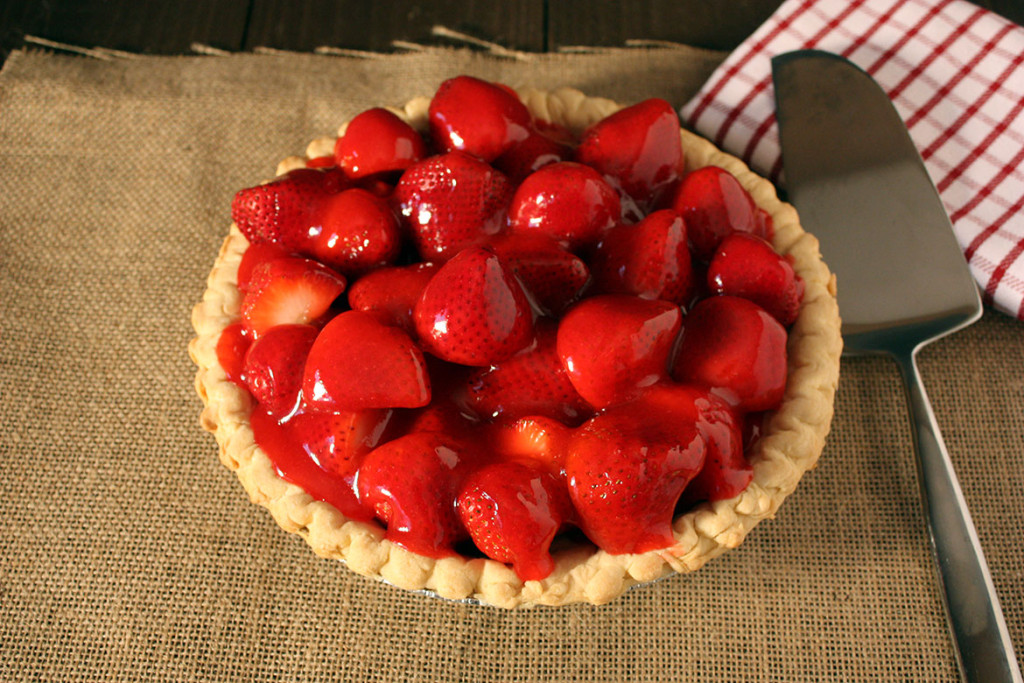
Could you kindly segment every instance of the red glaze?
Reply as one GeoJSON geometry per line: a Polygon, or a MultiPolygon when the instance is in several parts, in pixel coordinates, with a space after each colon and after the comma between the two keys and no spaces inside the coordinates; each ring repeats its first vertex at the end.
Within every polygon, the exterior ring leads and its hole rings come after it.
{"type": "Polygon", "coordinates": [[[648,299],[659,299],[686,306],[693,297],[694,287],[690,253],[687,244],[686,227],[681,217],[673,211],[661,210],[650,214],[636,225],[620,225],[609,231],[595,251],[592,261],[596,292],[631,294],[648,299]]]}
{"type": "Polygon", "coordinates": [[[512,422],[499,422],[490,427],[486,433],[486,442],[492,444],[498,452],[511,459],[529,459],[542,464],[553,473],[564,477],[564,464],[568,442],[573,430],[556,419],[542,416],[527,416],[512,422]]]}
{"type": "Polygon", "coordinates": [[[741,420],[724,400],[706,391],[689,386],[665,383],[653,387],[645,393],[643,399],[651,404],[662,406],[665,411],[679,410],[679,406],[693,406],[698,415],[697,426],[698,432],[705,443],[707,454],[701,470],[685,489],[682,498],[684,504],[691,505],[701,501],[712,501],[731,498],[745,489],[753,478],[753,469],[744,456],[744,443],[741,420]]]}
{"type": "Polygon", "coordinates": [[[550,164],[572,160],[573,156],[573,149],[569,145],[559,142],[536,130],[531,130],[528,136],[523,140],[517,142],[499,157],[493,161],[493,165],[507,176],[517,186],[532,173],[550,164]]]}
{"type": "Polygon", "coordinates": [[[253,269],[248,290],[242,302],[241,311],[243,323],[257,337],[275,325],[316,323],[326,314],[334,301],[344,290],[346,283],[345,278],[318,262],[308,259],[296,257],[287,257],[261,263],[253,269]]]}
{"type": "Polygon", "coordinates": [[[400,437],[377,448],[366,456],[357,476],[357,490],[361,504],[387,526],[386,538],[408,549],[432,557],[442,557],[454,554],[453,545],[466,536],[455,510],[455,498],[465,476],[481,458],[480,453],[448,436],[434,432],[417,432],[400,437]]]}
{"type": "Polygon", "coordinates": [[[307,168],[324,169],[332,168],[336,166],[334,155],[326,156],[315,157],[307,159],[305,165],[307,168]]]}
{"type": "Polygon", "coordinates": [[[349,122],[343,135],[337,139],[334,150],[334,160],[349,178],[361,178],[383,172],[402,171],[426,156],[426,146],[421,136],[407,123],[392,112],[382,108],[373,108],[360,113],[349,122]]]}
{"type": "Polygon", "coordinates": [[[750,233],[765,237],[768,230],[764,216],[748,193],[734,176],[719,167],[707,166],[693,171],[686,175],[678,186],[671,200],[671,208],[678,212],[685,220],[694,257],[703,261],[710,260],[722,239],[735,232],[750,233]]]}
{"type": "Polygon", "coordinates": [[[669,103],[660,99],[649,99],[623,109],[595,124],[584,132],[576,155],[577,161],[589,165],[602,174],[615,180],[618,186],[638,203],[642,210],[657,205],[661,196],[673,187],[682,174],[684,163],[678,115],[669,103]]]}
{"type": "Polygon", "coordinates": [[[547,321],[537,327],[536,342],[513,357],[471,374],[463,389],[467,407],[480,417],[486,419],[514,419],[531,415],[546,416],[577,425],[590,411],[587,404],[576,391],[556,351],[556,325],[547,321]]]}
{"type": "Polygon", "coordinates": [[[787,374],[786,329],[766,311],[748,300],[731,296],[718,296],[700,301],[687,317],[672,374],[677,381],[707,387],[737,409],[744,412],[770,410],[779,406],[784,394],[787,374]]]}
{"type": "Polygon", "coordinates": [[[249,245],[243,254],[239,266],[237,276],[237,287],[243,293],[247,293],[253,270],[262,263],[293,255],[271,241],[249,245]]]}
{"type": "Polygon", "coordinates": [[[518,233],[539,233],[554,238],[571,250],[598,242],[606,231],[616,223],[621,214],[621,203],[617,193],[594,169],[574,162],[561,162],[546,166],[526,178],[514,194],[509,211],[510,229],[518,233]]]}
{"type": "Polygon", "coordinates": [[[417,263],[407,266],[378,268],[357,280],[348,290],[348,300],[351,308],[366,312],[373,312],[390,324],[400,327],[410,334],[414,334],[412,311],[427,284],[438,269],[438,265],[427,263],[417,263]]]}
{"type": "Polygon", "coordinates": [[[384,324],[373,314],[357,311],[348,311],[340,314],[324,327],[309,352],[302,383],[304,398],[313,409],[321,411],[355,411],[376,408],[411,408],[424,406],[431,401],[431,386],[422,352],[402,329],[384,324]]]}
{"type": "Polygon", "coordinates": [[[315,499],[324,501],[332,505],[348,518],[368,521],[373,518],[358,501],[354,486],[354,474],[365,454],[381,442],[391,411],[370,411],[358,414],[300,414],[282,422],[258,407],[249,417],[256,442],[267,455],[282,478],[299,486],[315,499]]]}
{"type": "Polygon", "coordinates": [[[678,306],[668,302],[623,295],[604,295],[586,299],[570,310],[560,324],[557,337],[557,352],[576,391],[594,407],[599,409],[632,399],[642,389],[664,379],[667,374],[668,358],[680,329],[682,314],[678,306]]]}
{"type": "Polygon", "coordinates": [[[550,574],[555,565],[549,550],[552,541],[571,513],[571,506],[565,486],[542,465],[528,461],[516,462],[506,461],[488,465],[470,474],[461,486],[457,499],[457,508],[460,519],[478,548],[488,556],[500,562],[509,563],[522,580],[541,580],[550,574]]]}
{"type": "Polygon", "coordinates": [[[435,143],[444,151],[458,150],[472,154],[487,162],[495,160],[516,143],[526,139],[529,135],[532,115],[513,92],[498,85],[467,76],[458,76],[443,83],[433,97],[428,113],[431,135],[435,143]]]}
{"type": "Polygon", "coordinates": [[[312,221],[312,213],[323,199],[344,189],[346,182],[341,171],[303,168],[291,171],[268,183],[241,190],[236,194],[232,204],[232,219],[250,243],[272,242],[289,251],[302,251],[307,245],[306,237],[312,221]]]}
{"type": "Polygon", "coordinates": [[[712,293],[739,296],[750,300],[764,308],[786,327],[796,321],[803,295],[804,283],[796,274],[790,262],[776,252],[768,242],[754,235],[743,233],[733,233],[721,242],[707,270],[707,286],[712,293]]]}
{"type": "Polygon", "coordinates": [[[269,329],[252,344],[245,357],[244,370],[245,384],[252,395],[268,413],[279,418],[286,416],[296,408],[303,375],[303,368],[308,354],[318,333],[317,328],[309,325],[279,325],[269,329]]]}
{"type": "Polygon", "coordinates": [[[540,234],[521,234],[511,233],[497,236],[488,243],[488,248],[498,255],[504,265],[521,283],[537,309],[543,314],[558,316],[581,297],[591,279],[589,270],[583,260],[563,248],[553,238],[540,234]]]}
{"type": "Polygon", "coordinates": [[[427,261],[448,260],[460,250],[500,231],[505,225],[507,209],[514,187],[504,175],[478,159],[462,152],[453,152],[429,158],[410,167],[402,176],[394,193],[402,218],[422,259],[427,261]]]}
{"type": "Polygon", "coordinates": [[[700,416],[694,405],[685,403],[666,410],[662,405],[641,399],[611,408],[596,416],[576,430],[570,440],[565,464],[570,495],[580,519],[581,528],[599,547],[612,554],[637,553],[665,547],[673,543],[672,525],[676,504],[687,485],[700,471],[706,456],[706,445],[696,426],[700,416]]]}
{"type": "Polygon", "coordinates": [[[306,253],[321,262],[349,276],[356,275],[394,262],[400,250],[401,242],[398,219],[385,201],[364,189],[353,188],[334,195],[322,201],[313,216],[313,222],[308,232],[309,242],[306,253]]]}
{"type": "Polygon", "coordinates": [[[440,269],[428,284],[414,309],[414,323],[422,347],[442,359],[466,365],[485,366],[507,359],[529,344],[533,337],[533,319],[528,300],[519,283],[504,267],[494,253],[478,247],[472,247],[464,250],[440,269]]]}
{"type": "Polygon", "coordinates": [[[244,376],[244,359],[251,343],[244,326],[240,323],[233,323],[225,328],[220,334],[216,347],[217,360],[230,381],[245,387],[244,376]]]}

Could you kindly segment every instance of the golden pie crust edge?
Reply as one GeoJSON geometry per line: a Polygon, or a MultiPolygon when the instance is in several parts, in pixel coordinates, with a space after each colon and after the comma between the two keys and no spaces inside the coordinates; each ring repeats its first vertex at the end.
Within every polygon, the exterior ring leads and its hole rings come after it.
{"type": "MultiPolygon", "coordinates": [[[[239,319],[241,298],[236,286],[237,265],[249,243],[233,224],[211,271],[203,298],[191,311],[195,336],[188,349],[198,369],[194,385],[204,403],[200,424],[215,435],[222,463],[235,472],[253,502],[266,507],[283,530],[301,535],[318,555],[344,561],[352,571],[412,591],[429,591],[451,600],[473,600],[505,608],[585,602],[603,605],[633,586],[676,572],[692,572],[728,549],[737,547],[760,520],[771,518],[805,473],[816,465],[830,428],[842,345],[834,278],[821,259],[817,240],[802,230],[795,208],[779,200],[772,184],[749,170],[742,161],[721,151],[703,138],[681,129],[687,170],[716,164],[734,175],[775,222],[774,247],[790,257],[806,288],[801,311],[788,336],[789,376],[783,404],[769,419],[764,436],[749,455],[754,471],[753,482],[735,498],[702,504],[675,519],[673,546],[642,554],[613,555],[590,547],[559,549],[554,572],[545,580],[522,582],[507,565],[488,559],[454,557],[436,559],[420,556],[386,540],[381,525],[348,520],[330,504],[312,499],[304,490],[281,479],[265,453],[256,445],[248,417],[254,404],[248,392],[228,380],[217,359],[216,344],[222,329],[239,319]]],[[[520,97],[537,117],[569,127],[576,133],[622,107],[614,102],[567,88],[550,91],[520,89],[520,97]]],[[[335,137],[314,139],[303,156],[288,157],[278,165],[277,174],[305,165],[305,159],[332,154],[335,137]]],[[[426,129],[429,98],[421,97],[393,110],[421,131],[426,129]]]]}

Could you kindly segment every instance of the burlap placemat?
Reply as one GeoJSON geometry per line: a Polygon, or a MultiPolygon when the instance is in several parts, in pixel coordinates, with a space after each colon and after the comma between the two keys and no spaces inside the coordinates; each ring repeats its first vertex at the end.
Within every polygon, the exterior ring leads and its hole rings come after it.
{"type": "MultiPolygon", "coordinates": [[[[604,607],[583,606],[515,612],[448,603],[378,585],[312,553],[298,537],[284,534],[219,463],[213,438],[198,428],[199,404],[187,351],[190,314],[229,222],[228,209],[234,190],[271,175],[277,161],[365,107],[431,93],[442,79],[461,72],[543,87],[566,85],[624,101],[657,95],[681,105],[722,56],[717,54],[664,49],[539,56],[526,62],[450,50],[366,60],[304,55],[157,58],[107,61],[18,52],[10,56],[0,80],[0,680],[366,680],[371,681],[956,680],[956,672],[922,523],[903,401],[894,366],[881,358],[845,361],[833,434],[822,460],[772,522],[761,525],[744,545],[693,575],[668,578],[604,607]]],[[[1024,520],[1024,324],[989,312],[979,324],[926,350],[922,369],[981,536],[1018,651],[1024,651],[1024,575],[1020,537],[1024,520]]]]}

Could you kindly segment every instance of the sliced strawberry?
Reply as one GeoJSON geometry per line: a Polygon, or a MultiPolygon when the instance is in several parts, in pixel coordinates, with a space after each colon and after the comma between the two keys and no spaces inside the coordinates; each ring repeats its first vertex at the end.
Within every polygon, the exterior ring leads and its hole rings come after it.
{"type": "Polygon", "coordinates": [[[318,322],[334,301],[344,290],[346,283],[345,278],[323,265],[313,260],[296,257],[288,257],[265,262],[254,268],[249,283],[249,288],[242,302],[241,311],[243,322],[256,336],[261,335],[273,326],[287,324],[306,324],[318,322]]]}
{"type": "Polygon", "coordinates": [[[712,501],[731,498],[744,490],[753,479],[753,469],[744,455],[744,442],[741,419],[724,400],[706,391],[689,386],[664,383],[648,389],[643,396],[643,401],[667,411],[695,408],[698,416],[697,429],[706,446],[707,454],[699,474],[687,485],[681,499],[684,504],[691,505],[701,501],[712,501]]]}
{"type": "Polygon", "coordinates": [[[804,285],[788,260],[777,253],[769,243],[757,236],[745,233],[733,233],[721,242],[708,268],[707,285],[713,293],[738,296],[753,301],[769,312],[786,327],[796,321],[803,295],[804,285]]]}
{"type": "Polygon", "coordinates": [[[306,252],[315,259],[347,275],[356,275],[394,262],[401,248],[401,240],[398,219],[385,200],[363,189],[351,188],[323,200],[313,214],[314,222],[308,233],[309,241],[306,252]]]}
{"type": "Polygon", "coordinates": [[[356,310],[376,313],[391,323],[402,328],[408,332],[413,333],[412,310],[427,284],[438,269],[437,265],[429,263],[417,263],[407,266],[379,268],[360,278],[348,289],[348,300],[351,307],[356,310]]]}
{"type": "Polygon", "coordinates": [[[282,417],[295,410],[302,381],[303,368],[310,349],[318,333],[317,328],[309,325],[286,325],[274,326],[261,335],[251,346],[246,354],[243,374],[250,393],[269,413],[277,417],[282,417]]]}
{"type": "Polygon", "coordinates": [[[241,323],[233,323],[225,328],[218,338],[216,349],[217,359],[229,380],[244,387],[244,370],[245,356],[252,342],[241,323]]]}
{"type": "Polygon", "coordinates": [[[247,292],[252,275],[256,267],[263,263],[293,255],[273,242],[262,243],[250,244],[242,255],[237,274],[237,288],[243,293],[247,292]]]}
{"type": "Polygon", "coordinates": [[[770,230],[770,218],[766,223],[766,215],[756,205],[750,195],[734,176],[720,167],[708,166],[687,173],[676,189],[671,200],[671,208],[683,216],[687,226],[688,235],[695,258],[705,261],[710,260],[722,239],[735,232],[751,233],[766,238],[766,231],[770,230]]]}
{"type": "Polygon", "coordinates": [[[373,314],[356,311],[348,311],[338,315],[321,331],[308,355],[303,378],[303,397],[315,411],[355,411],[375,408],[420,407],[430,402],[431,387],[422,353],[405,332],[382,322],[373,314]]]}
{"type": "Polygon", "coordinates": [[[666,378],[668,359],[681,326],[682,314],[678,306],[668,302],[623,295],[604,295],[586,299],[570,310],[561,321],[557,336],[557,352],[577,392],[591,405],[599,409],[629,400],[644,388],[666,378]]]}
{"type": "Polygon", "coordinates": [[[421,136],[407,123],[392,112],[382,108],[373,108],[360,113],[349,122],[343,135],[337,139],[334,150],[334,158],[338,166],[351,178],[361,178],[383,172],[404,170],[426,156],[426,146],[421,136]]]}
{"type": "Polygon", "coordinates": [[[491,558],[511,565],[518,576],[525,581],[543,579],[551,573],[555,565],[549,551],[551,543],[571,513],[571,506],[565,486],[544,467],[527,462],[499,462],[483,467],[468,476],[459,491],[456,505],[461,521],[479,550],[491,558]]]}
{"type": "Polygon", "coordinates": [[[394,410],[365,410],[333,413],[304,412],[294,415],[285,423],[290,435],[320,468],[351,483],[364,456],[383,442],[388,428],[393,418],[394,410]]]}
{"type": "Polygon", "coordinates": [[[700,301],[686,318],[672,374],[677,381],[706,387],[740,411],[758,411],[775,409],[781,401],[785,390],[787,372],[786,329],[766,311],[747,299],[731,296],[717,296],[700,301]]]}
{"type": "Polygon", "coordinates": [[[554,238],[571,250],[594,244],[621,218],[621,202],[617,193],[594,169],[574,162],[561,162],[545,166],[525,179],[514,194],[509,211],[510,229],[518,233],[539,233],[554,238]]]}
{"type": "Polygon", "coordinates": [[[272,242],[289,251],[302,251],[306,245],[308,230],[312,223],[312,213],[323,199],[342,190],[346,183],[344,176],[340,171],[303,168],[291,171],[268,183],[240,190],[235,196],[232,205],[232,219],[251,244],[272,242]]]}
{"type": "Polygon", "coordinates": [[[498,85],[469,76],[459,76],[443,82],[433,97],[428,111],[431,134],[435,144],[445,151],[457,150],[470,153],[487,162],[495,160],[515,143],[528,138],[532,115],[513,92],[498,85]]]}
{"type": "Polygon", "coordinates": [[[418,432],[400,437],[375,449],[365,457],[357,477],[357,489],[360,502],[387,526],[386,538],[412,551],[432,557],[440,557],[454,554],[453,545],[467,536],[456,514],[455,499],[463,478],[481,458],[481,454],[446,435],[433,432],[418,432]]]}
{"type": "Polygon", "coordinates": [[[700,415],[693,404],[669,408],[641,399],[610,408],[575,430],[569,442],[566,464],[569,491],[583,530],[600,548],[612,554],[637,553],[665,547],[673,543],[672,524],[676,504],[687,485],[700,471],[706,456],[706,446],[696,426],[700,415]]]}
{"type": "Polygon", "coordinates": [[[412,166],[404,173],[395,190],[395,197],[405,224],[410,232],[414,243],[423,260],[446,260],[462,249],[498,232],[504,227],[508,206],[514,187],[504,175],[478,159],[462,152],[453,152],[429,158],[412,166]]]}
{"type": "Polygon", "coordinates": [[[486,366],[509,358],[530,343],[533,337],[532,312],[525,293],[517,280],[508,272],[494,253],[478,247],[471,247],[462,251],[436,273],[424,290],[414,309],[414,322],[422,348],[445,360],[466,365],[486,366]]]}
{"type": "Polygon", "coordinates": [[[568,442],[572,432],[570,428],[558,420],[542,416],[527,416],[510,423],[506,422],[495,423],[489,430],[490,441],[497,451],[513,459],[530,459],[543,464],[553,473],[562,474],[568,442]]]}
{"type": "Polygon", "coordinates": [[[559,162],[572,160],[573,156],[573,149],[568,145],[558,141],[541,132],[531,129],[528,137],[515,143],[499,157],[492,162],[494,166],[505,174],[515,185],[519,185],[527,177],[534,172],[548,165],[559,162]]]}
{"type": "Polygon", "coordinates": [[[688,304],[694,294],[694,286],[691,259],[686,236],[686,227],[681,217],[673,211],[661,210],[650,214],[636,225],[620,225],[609,231],[596,249],[591,262],[596,290],[601,292],[630,294],[649,299],[660,299],[682,305],[688,304]]]}
{"type": "Polygon", "coordinates": [[[488,248],[498,255],[510,272],[518,278],[534,303],[542,313],[558,316],[579,299],[590,282],[590,272],[583,260],[560,246],[553,238],[540,234],[524,234],[510,233],[497,236],[488,243],[488,248]]]}
{"type": "Polygon", "coordinates": [[[546,416],[577,425],[589,411],[589,407],[576,391],[556,351],[556,326],[552,321],[537,327],[536,343],[512,357],[471,374],[464,388],[467,406],[477,415],[485,419],[514,419],[530,415],[546,416]]]}
{"type": "Polygon", "coordinates": [[[648,99],[614,113],[590,127],[583,133],[576,157],[579,162],[589,165],[604,175],[614,179],[618,186],[645,210],[657,205],[662,195],[674,186],[682,174],[684,163],[678,115],[669,103],[660,99],[648,99]]]}

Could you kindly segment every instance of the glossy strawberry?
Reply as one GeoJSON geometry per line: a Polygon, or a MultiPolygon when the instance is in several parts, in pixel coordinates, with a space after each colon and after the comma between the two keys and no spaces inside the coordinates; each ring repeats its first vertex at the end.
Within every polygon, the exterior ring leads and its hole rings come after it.
{"type": "Polygon", "coordinates": [[[249,244],[240,261],[236,278],[239,291],[243,293],[247,292],[253,271],[262,263],[294,255],[272,242],[249,244]]]}
{"type": "Polygon", "coordinates": [[[320,332],[309,353],[303,374],[303,392],[305,400],[316,411],[354,411],[374,408],[419,407],[430,403],[431,387],[422,353],[405,332],[398,328],[386,324],[372,314],[358,311],[348,311],[338,315],[320,332]]]}
{"type": "Polygon", "coordinates": [[[695,257],[704,261],[710,260],[722,239],[735,232],[751,233],[767,238],[765,215],[756,205],[750,195],[733,175],[721,168],[713,166],[707,166],[688,173],[679,184],[671,199],[671,208],[683,216],[687,226],[689,240],[695,257]]]}
{"type": "Polygon", "coordinates": [[[679,215],[669,210],[661,210],[650,214],[636,225],[619,225],[609,231],[596,249],[591,261],[596,290],[601,292],[631,294],[648,299],[659,299],[686,306],[694,294],[693,270],[687,241],[685,224],[679,215]]]}
{"type": "Polygon", "coordinates": [[[589,269],[583,260],[560,246],[553,238],[540,234],[521,234],[511,233],[497,236],[487,244],[488,248],[498,255],[504,265],[521,283],[535,305],[542,313],[555,316],[561,315],[569,306],[580,298],[591,279],[589,269]]]}
{"type": "Polygon", "coordinates": [[[594,169],[574,162],[561,162],[546,166],[526,178],[514,193],[509,210],[510,229],[517,233],[537,233],[551,237],[571,250],[598,242],[606,231],[618,221],[621,215],[621,204],[618,194],[594,169]]]}
{"type": "Polygon", "coordinates": [[[402,176],[395,190],[395,196],[404,222],[421,257],[425,260],[446,260],[465,247],[479,242],[503,229],[509,202],[514,188],[504,175],[478,159],[462,152],[452,152],[429,158],[410,167],[402,176]]]}
{"type": "Polygon", "coordinates": [[[305,324],[319,322],[334,301],[344,290],[346,283],[345,278],[318,262],[300,257],[287,257],[261,263],[252,270],[248,290],[242,302],[241,309],[242,320],[246,327],[258,337],[273,326],[287,324],[305,324]]]}
{"type": "Polygon", "coordinates": [[[472,154],[487,162],[493,161],[518,142],[528,138],[532,115],[513,92],[498,85],[469,76],[459,76],[443,82],[432,99],[428,112],[431,135],[436,145],[446,151],[458,150],[472,154]]]}
{"type": "Polygon", "coordinates": [[[549,551],[551,543],[571,513],[571,506],[565,486],[544,467],[537,464],[510,461],[491,464],[471,473],[464,482],[457,497],[457,510],[461,520],[478,549],[497,561],[511,564],[519,577],[526,581],[543,579],[551,573],[555,565],[549,551]]]}
{"type": "Polygon", "coordinates": [[[466,406],[477,415],[486,419],[513,419],[530,415],[546,416],[570,423],[578,423],[589,411],[587,404],[576,391],[556,351],[556,326],[552,321],[537,327],[536,342],[513,357],[471,374],[464,387],[466,406]]]}
{"type": "Polygon", "coordinates": [[[427,263],[418,263],[407,266],[385,267],[376,269],[357,280],[348,290],[348,300],[351,308],[366,312],[374,312],[389,322],[411,333],[414,331],[412,316],[413,308],[430,280],[438,269],[438,265],[427,263]]]}
{"type": "Polygon", "coordinates": [[[400,250],[401,242],[398,219],[387,203],[382,199],[363,189],[353,188],[341,192],[323,200],[313,215],[313,222],[308,232],[308,245],[305,250],[308,255],[346,275],[356,275],[394,262],[400,250]]]}
{"type": "Polygon", "coordinates": [[[443,266],[428,283],[414,309],[414,323],[420,342],[424,349],[445,360],[466,365],[485,366],[507,359],[529,344],[533,337],[533,319],[528,300],[519,283],[505,268],[495,254],[482,248],[473,247],[464,250],[443,266]]]}
{"type": "Polygon", "coordinates": [[[685,488],[701,469],[706,456],[706,446],[697,429],[698,415],[691,405],[667,410],[639,399],[633,402],[610,408],[585,423],[573,433],[569,443],[566,463],[569,491],[583,530],[600,548],[612,554],[637,553],[665,547],[673,543],[672,522],[676,505],[685,488]]]}
{"type": "Polygon", "coordinates": [[[745,233],[733,233],[721,242],[708,267],[707,282],[709,290],[715,293],[739,296],[753,301],[769,312],[786,327],[796,321],[803,295],[804,285],[787,259],[775,252],[770,244],[757,236],[745,233]]]}
{"type": "Polygon", "coordinates": [[[576,391],[591,405],[599,409],[631,399],[644,387],[666,378],[668,358],[680,329],[682,314],[678,306],[668,302],[623,295],[604,295],[586,299],[571,309],[561,321],[557,336],[557,352],[576,391]]]}
{"type": "Polygon", "coordinates": [[[742,492],[753,479],[753,469],[744,455],[744,442],[741,419],[724,400],[704,390],[689,386],[664,383],[655,386],[645,392],[643,399],[649,405],[654,405],[667,412],[685,412],[683,419],[695,412],[697,429],[706,446],[706,458],[700,471],[687,486],[682,496],[682,501],[689,506],[701,501],[713,501],[731,498],[742,492]]]}
{"type": "Polygon", "coordinates": [[[279,417],[286,415],[296,407],[306,357],[318,333],[317,328],[307,325],[279,325],[269,329],[253,343],[246,354],[243,373],[246,385],[253,397],[270,413],[279,417]]]}
{"type": "Polygon", "coordinates": [[[775,409],[781,401],[785,390],[787,370],[786,329],[765,310],[746,299],[730,296],[716,296],[700,301],[686,318],[672,374],[677,381],[706,387],[740,411],[758,411],[775,409]]]}
{"type": "Polygon", "coordinates": [[[490,426],[488,433],[488,443],[492,443],[498,452],[511,459],[528,459],[543,464],[550,471],[561,476],[563,472],[567,446],[573,430],[556,419],[542,416],[527,416],[511,422],[500,422],[490,426]]]}
{"type": "Polygon", "coordinates": [[[452,546],[467,535],[456,514],[455,499],[464,477],[481,457],[478,453],[446,435],[433,432],[417,432],[400,437],[375,449],[365,457],[357,477],[357,489],[360,502],[386,525],[388,539],[412,551],[433,557],[439,557],[453,554],[452,546]]]}
{"type": "Polygon", "coordinates": [[[344,176],[340,171],[303,168],[294,170],[268,183],[240,190],[235,196],[232,205],[232,219],[251,244],[272,242],[289,251],[301,251],[305,248],[308,230],[312,222],[312,214],[322,200],[344,188],[346,184],[344,176]]]}
{"type": "Polygon", "coordinates": [[[244,387],[244,368],[245,356],[251,344],[251,340],[244,327],[241,323],[232,323],[225,328],[218,337],[216,348],[217,359],[229,380],[244,387]]]}
{"type": "Polygon", "coordinates": [[[389,110],[382,108],[373,108],[360,113],[349,122],[343,135],[336,140],[334,151],[334,161],[351,178],[361,178],[379,173],[404,170],[426,156],[426,146],[422,138],[411,126],[389,110]]]}
{"type": "Polygon", "coordinates": [[[308,412],[293,415],[286,423],[290,434],[317,465],[327,472],[351,483],[365,455],[382,443],[388,428],[393,419],[394,411],[382,409],[330,413],[308,412]]]}
{"type": "Polygon", "coordinates": [[[602,174],[615,180],[618,186],[644,209],[657,205],[662,195],[674,186],[683,172],[684,161],[678,116],[670,104],[662,99],[648,99],[614,113],[590,127],[583,133],[576,157],[578,161],[592,167],[602,174]]]}
{"type": "Polygon", "coordinates": [[[492,162],[494,166],[505,174],[515,185],[519,185],[532,173],[548,165],[564,161],[571,161],[573,157],[573,149],[567,144],[558,141],[541,132],[531,129],[526,138],[513,144],[510,148],[492,162]]]}

